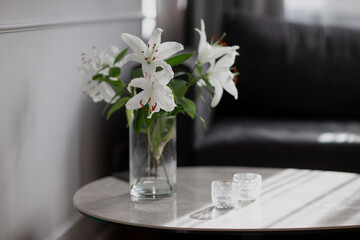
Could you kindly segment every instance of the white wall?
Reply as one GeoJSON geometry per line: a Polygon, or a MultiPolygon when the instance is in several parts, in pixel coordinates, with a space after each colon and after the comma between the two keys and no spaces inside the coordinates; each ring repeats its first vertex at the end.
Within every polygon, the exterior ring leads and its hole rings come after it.
{"type": "MultiPolygon", "coordinates": [[[[24,0],[20,1],[2,0],[0,4],[0,183],[0,239],[56,239],[64,234],[71,238],[67,232],[80,218],[73,208],[72,197],[75,191],[86,183],[103,175],[107,160],[100,157],[104,156],[102,142],[102,128],[104,121],[101,116],[102,106],[93,103],[81,93],[79,77],[76,67],[80,65],[80,53],[89,52],[93,44],[100,49],[110,44],[125,47],[120,39],[120,32],[127,32],[141,36],[141,2],[121,0],[65,0],[61,1],[49,0],[24,0]]],[[[76,239],[90,239],[82,236],[79,229],[76,239]]]]}

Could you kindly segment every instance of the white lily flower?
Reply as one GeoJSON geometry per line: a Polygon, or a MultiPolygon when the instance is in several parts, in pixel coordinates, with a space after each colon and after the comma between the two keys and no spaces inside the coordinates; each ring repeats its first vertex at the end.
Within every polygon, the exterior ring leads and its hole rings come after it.
{"type": "Polygon", "coordinates": [[[93,49],[92,53],[91,53],[88,61],[84,63],[93,63],[95,68],[99,69],[105,66],[109,66],[113,65],[114,60],[116,55],[120,53],[119,49],[115,46],[112,45],[107,48],[99,52],[97,51],[96,47],[93,47],[93,49]],[[111,52],[114,56],[111,56],[110,54],[111,52]]]}
{"type": "Polygon", "coordinates": [[[235,63],[235,57],[239,54],[235,51],[232,52],[227,54],[218,60],[217,62],[213,61],[210,63],[210,67],[207,71],[207,75],[210,83],[214,88],[214,95],[211,103],[211,107],[215,107],[220,101],[223,94],[223,88],[229,93],[236,99],[238,98],[238,92],[234,80],[235,74],[230,71],[230,67],[235,63]]]}
{"type": "MultiPolygon", "coordinates": [[[[110,54],[111,51],[115,56],[120,52],[115,46],[111,46],[106,49],[98,53],[95,47],[93,47],[93,51],[90,56],[88,60],[85,58],[85,54],[83,54],[83,65],[78,68],[81,76],[82,88],[83,92],[88,94],[88,95],[94,102],[98,102],[103,100],[108,103],[113,99],[111,103],[117,102],[118,98],[112,99],[116,94],[114,90],[111,85],[105,82],[101,82],[100,84],[98,80],[92,79],[95,74],[102,68],[105,66],[110,66],[114,63],[114,58],[110,54]]],[[[107,69],[101,73],[106,74],[107,69]]]]}
{"type": "Polygon", "coordinates": [[[158,112],[162,109],[168,112],[172,111],[176,106],[174,100],[174,96],[171,89],[167,85],[172,77],[165,71],[161,71],[159,72],[154,72],[150,74],[144,72],[145,78],[136,78],[131,81],[128,86],[128,91],[130,87],[134,87],[144,89],[142,91],[130,99],[126,104],[126,109],[136,109],[143,108],[146,112],[149,109],[145,109],[145,105],[149,103],[150,110],[150,114],[147,118],[151,118],[154,113],[158,112]]]}
{"type": "MultiPolygon", "coordinates": [[[[82,88],[83,92],[88,94],[88,95],[94,102],[98,102],[103,100],[108,103],[114,98],[115,94],[116,94],[114,90],[108,83],[104,82],[99,83],[99,81],[97,80],[92,80],[92,78],[96,73],[97,71],[93,64],[87,64],[78,68],[79,71],[81,76],[82,88]]],[[[119,98],[115,98],[111,103],[112,103],[116,102],[119,98]]]]}
{"type": "Polygon", "coordinates": [[[205,29],[205,25],[203,19],[201,19],[201,30],[200,30],[196,28],[195,30],[200,34],[200,38],[198,48],[198,53],[197,62],[200,64],[204,64],[208,62],[210,62],[226,54],[230,53],[239,49],[239,46],[235,45],[236,46],[218,46],[210,45],[207,41],[207,39],[205,29]]]}
{"type": "Polygon", "coordinates": [[[161,38],[162,29],[158,28],[153,32],[150,38],[147,45],[138,37],[124,32],[121,36],[123,40],[127,43],[134,53],[129,54],[120,62],[120,66],[124,65],[129,61],[136,61],[142,64],[142,68],[144,73],[151,75],[156,69],[156,67],[160,66],[173,78],[174,74],[172,69],[170,65],[165,62],[164,59],[168,58],[179,51],[183,50],[183,45],[179,43],[175,42],[165,42],[160,44],[161,38]]]}

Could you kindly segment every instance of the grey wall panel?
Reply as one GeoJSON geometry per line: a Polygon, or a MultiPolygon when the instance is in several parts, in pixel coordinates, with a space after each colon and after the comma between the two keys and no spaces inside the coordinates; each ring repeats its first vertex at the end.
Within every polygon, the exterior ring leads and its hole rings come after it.
{"type": "MultiPolygon", "coordinates": [[[[102,106],[94,103],[81,93],[79,75],[76,68],[81,64],[80,57],[81,52],[89,52],[94,45],[101,49],[111,44],[117,45],[121,48],[125,47],[120,37],[121,32],[127,32],[141,36],[141,19],[132,18],[124,21],[118,21],[80,25],[73,25],[22,32],[0,34],[0,204],[0,239],[54,239],[59,236],[59,227],[67,226],[79,217],[72,207],[72,197],[75,191],[86,183],[103,175],[108,164],[105,159],[100,158],[104,155],[102,143],[104,137],[102,128],[106,122],[101,116],[102,106]]],[[[9,4],[7,10],[15,12],[12,1],[1,1],[0,6],[1,23],[4,17],[4,4],[9,4]]],[[[129,10],[140,10],[140,1],[130,1],[129,10]]],[[[124,5],[124,1],[109,1],[118,9],[124,5]]],[[[93,10],[97,8],[100,1],[90,1],[93,10]]],[[[42,12],[48,7],[53,11],[44,0],[42,12]]],[[[39,5],[43,1],[31,1],[39,5]]],[[[8,19],[13,20],[9,13],[8,19]]]]}

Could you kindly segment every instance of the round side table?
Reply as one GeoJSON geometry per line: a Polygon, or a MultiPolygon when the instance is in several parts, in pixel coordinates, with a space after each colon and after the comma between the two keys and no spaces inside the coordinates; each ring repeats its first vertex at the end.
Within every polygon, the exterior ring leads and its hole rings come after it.
{"type": "Polygon", "coordinates": [[[291,169],[253,168],[231,167],[180,167],[177,174],[178,178],[177,193],[171,197],[155,200],[131,201],[128,182],[115,177],[106,177],[90,183],[78,190],[74,196],[74,205],[77,210],[84,215],[102,221],[149,229],[164,230],[185,233],[211,233],[226,234],[286,232],[323,231],[328,232],[332,230],[354,230],[359,234],[360,224],[360,175],[353,173],[291,169]],[[221,210],[214,208],[211,202],[211,181],[219,179],[232,179],[232,175],[239,172],[250,172],[262,175],[262,192],[260,198],[254,202],[245,204],[239,204],[235,209],[221,210]]]}

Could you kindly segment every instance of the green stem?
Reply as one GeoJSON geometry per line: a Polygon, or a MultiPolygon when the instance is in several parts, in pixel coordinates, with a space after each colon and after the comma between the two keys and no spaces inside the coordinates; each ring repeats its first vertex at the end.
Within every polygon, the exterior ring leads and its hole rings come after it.
{"type": "MultiPolygon", "coordinates": [[[[164,140],[160,140],[158,144],[154,143],[150,140],[154,139],[150,136],[151,130],[149,132],[149,140],[150,148],[152,153],[152,157],[150,158],[154,159],[155,169],[155,176],[157,179],[157,168],[160,160],[163,167],[167,182],[171,191],[172,191],[173,187],[171,186],[166,167],[163,155],[163,150],[168,142],[174,137],[174,132],[173,134],[174,128],[174,122],[171,123],[170,131],[169,129],[167,133],[162,139],[164,140]]],[[[160,124],[160,121],[155,123],[156,124],[160,124]]]]}
{"type": "Polygon", "coordinates": [[[196,63],[193,68],[190,75],[192,76],[189,76],[190,78],[188,82],[189,82],[188,88],[196,83],[193,82],[194,74],[194,73],[198,65],[197,63],[196,63]]]}
{"type": "Polygon", "coordinates": [[[158,174],[157,176],[157,174],[158,164],[156,159],[154,159],[155,164],[154,162],[155,166],[155,178],[157,179],[158,174]]]}
{"type": "Polygon", "coordinates": [[[194,73],[194,72],[196,69],[198,65],[197,63],[196,63],[193,68],[191,74],[192,76],[194,73]]]}
{"type": "Polygon", "coordinates": [[[136,186],[139,182],[144,173],[148,162],[146,160],[141,170],[141,173],[137,179],[137,181],[135,182],[136,183],[131,185],[130,190],[132,190],[135,184],[136,186]]]}
{"type": "MultiPolygon", "coordinates": [[[[152,157],[150,153],[149,155],[149,149],[148,150],[148,154],[146,162],[147,160],[149,168],[148,174],[148,177],[150,177],[150,174],[152,170],[152,165],[151,163],[152,157]]],[[[147,134],[148,140],[149,143],[151,141],[150,136],[149,129],[148,132],[148,136],[147,134]]],[[[151,154],[151,146],[149,146],[147,147],[149,148],[150,147],[150,152],[151,154]]]]}
{"type": "Polygon", "coordinates": [[[169,186],[171,192],[172,191],[173,191],[172,185],[170,183],[167,172],[165,164],[163,155],[161,154],[160,158],[163,166],[167,182],[169,186]]]}

